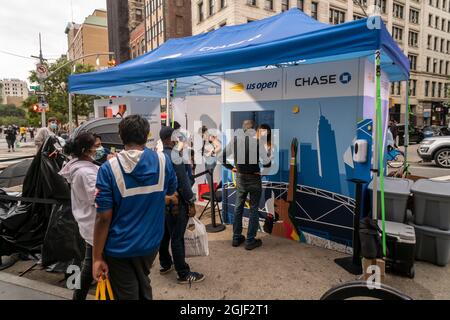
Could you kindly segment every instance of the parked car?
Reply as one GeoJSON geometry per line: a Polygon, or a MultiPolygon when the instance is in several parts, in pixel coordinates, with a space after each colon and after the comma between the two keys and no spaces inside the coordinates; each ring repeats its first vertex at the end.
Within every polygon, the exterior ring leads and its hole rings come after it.
{"type": "MultiPolygon", "coordinates": [[[[424,138],[424,134],[422,131],[415,127],[410,126],[409,129],[409,142],[412,143],[420,143],[424,138]]],[[[398,145],[400,146],[404,145],[405,133],[405,125],[401,124],[397,125],[398,145]]]]}
{"type": "Polygon", "coordinates": [[[421,143],[417,151],[419,156],[426,162],[435,161],[436,165],[445,168],[450,168],[450,136],[436,136],[429,138],[425,138],[421,143]]]}

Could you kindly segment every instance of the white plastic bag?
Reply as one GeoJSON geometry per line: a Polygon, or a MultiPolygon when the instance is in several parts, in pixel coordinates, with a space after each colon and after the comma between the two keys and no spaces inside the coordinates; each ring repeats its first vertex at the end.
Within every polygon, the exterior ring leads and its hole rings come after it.
{"type": "Polygon", "coordinates": [[[199,219],[194,217],[195,218],[189,218],[188,224],[184,235],[185,253],[185,257],[209,256],[208,237],[205,226],[199,219]]]}

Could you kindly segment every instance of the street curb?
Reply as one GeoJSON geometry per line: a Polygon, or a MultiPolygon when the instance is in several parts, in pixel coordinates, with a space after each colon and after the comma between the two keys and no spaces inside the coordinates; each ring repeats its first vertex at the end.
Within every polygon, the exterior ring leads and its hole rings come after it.
{"type": "MultiPolygon", "coordinates": [[[[68,300],[72,300],[72,296],[73,294],[72,290],[62,288],[42,282],[21,277],[16,276],[5,272],[0,272],[0,281],[30,289],[43,293],[50,295],[68,300]]],[[[94,296],[88,294],[87,300],[95,300],[94,296]]]]}

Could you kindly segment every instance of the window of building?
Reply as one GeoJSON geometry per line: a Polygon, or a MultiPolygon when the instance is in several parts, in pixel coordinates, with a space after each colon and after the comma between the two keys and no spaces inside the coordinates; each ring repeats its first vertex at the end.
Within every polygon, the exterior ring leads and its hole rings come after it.
{"type": "Polygon", "coordinates": [[[437,90],[438,89],[437,95],[440,99],[441,96],[442,90],[442,84],[440,81],[438,84],[437,90]]]}
{"type": "Polygon", "coordinates": [[[439,8],[440,6],[440,0],[436,0],[436,8],[439,8]]]}
{"type": "Polygon", "coordinates": [[[220,0],[220,7],[221,9],[226,7],[227,5],[227,0],[220,0]]]}
{"type": "Polygon", "coordinates": [[[445,75],[450,75],[449,72],[449,61],[446,61],[445,68],[445,75]]]}
{"type": "Polygon", "coordinates": [[[289,0],[281,0],[281,8],[282,12],[289,10],[289,0]]]}
{"type": "Polygon", "coordinates": [[[409,21],[412,23],[419,24],[419,11],[418,11],[414,9],[410,9],[409,21]]]}
{"type": "Polygon", "coordinates": [[[318,2],[312,2],[311,5],[311,17],[317,20],[318,18],[318,2]]]}
{"type": "Polygon", "coordinates": [[[227,25],[227,21],[223,21],[223,22],[219,24],[219,28],[223,27],[227,25]]]}
{"type": "Polygon", "coordinates": [[[439,17],[435,17],[435,28],[438,29],[439,29],[439,17]]]}
{"type": "Polygon", "coordinates": [[[392,36],[395,40],[400,41],[402,41],[403,31],[402,27],[394,26],[392,28],[392,36]]]}
{"type": "Polygon", "coordinates": [[[269,10],[273,10],[273,0],[265,0],[265,9],[269,10]]]}
{"type": "Polygon", "coordinates": [[[409,46],[416,47],[418,47],[418,39],[419,37],[418,32],[410,31],[409,30],[408,42],[409,46]]]}
{"type": "Polygon", "coordinates": [[[391,90],[390,94],[393,95],[395,94],[395,86],[396,82],[392,82],[391,85],[391,90]]]}
{"type": "Polygon", "coordinates": [[[250,23],[256,21],[256,20],[251,18],[247,18],[247,23],[250,23]]]}
{"type": "Polygon", "coordinates": [[[409,85],[410,93],[409,91],[410,96],[416,96],[416,92],[417,80],[411,80],[409,81],[409,85]]]}
{"type": "MultiPolygon", "coordinates": [[[[447,28],[447,32],[449,32],[450,34],[450,19],[448,22],[447,28]]],[[[449,9],[450,7],[450,2],[449,4],[449,9]]]]}
{"type": "Polygon", "coordinates": [[[403,19],[404,17],[403,13],[404,11],[404,6],[400,4],[394,3],[393,6],[393,14],[395,18],[403,19]]]}
{"type": "Polygon", "coordinates": [[[397,88],[396,93],[397,95],[401,95],[401,82],[397,82],[397,85],[396,90],[397,88]]]}
{"type": "Polygon", "coordinates": [[[429,0],[429,5],[432,6],[433,6],[433,0],[429,0]]]}
{"type": "Polygon", "coordinates": [[[447,82],[444,86],[444,98],[448,98],[449,96],[450,84],[448,83],[447,82]]]}
{"type": "Polygon", "coordinates": [[[433,59],[433,73],[436,73],[437,71],[437,59],[433,59]]]}
{"type": "Polygon", "coordinates": [[[432,25],[433,21],[433,15],[431,14],[429,14],[429,19],[428,23],[429,27],[430,27],[434,26],[432,25]]]}
{"type": "Polygon", "coordinates": [[[210,16],[214,15],[215,9],[214,11],[215,7],[215,0],[209,0],[209,16],[210,16]]]}
{"type": "Polygon", "coordinates": [[[345,12],[338,9],[332,8],[330,8],[329,13],[329,23],[332,24],[337,24],[344,23],[345,21],[345,12]]]}
{"type": "Polygon", "coordinates": [[[141,41],[141,54],[144,54],[146,50],[145,45],[145,41],[143,38],[141,41]]]}
{"type": "Polygon", "coordinates": [[[184,33],[184,21],[182,16],[177,15],[176,18],[176,33],[179,35],[183,35],[184,33]]]}
{"type": "Polygon", "coordinates": [[[410,69],[412,70],[416,70],[417,68],[417,55],[415,55],[409,54],[408,56],[410,63],[410,69]]]}
{"type": "Polygon", "coordinates": [[[441,39],[440,50],[440,52],[444,53],[445,49],[445,39],[441,39]]]}
{"type": "Polygon", "coordinates": [[[366,18],[365,17],[361,15],[357,14],[353,14],[353,20],[358,20],[366,18]]]}
{"type": "Polygon", "coordinates": [[[443,17],[442,19],[441,26],[441,30],[444,31],[445,31],[446,24],[445,23],[446,21],[443,17]]]}
{"type": "Polygon", "coordinates": [[[297,0],[297,8],[301,10],[302,11],[304,11],[304,0],[297,0]]]}
{"type": "Polygon", "coordinates": [[[436,36],[434,39],[434,51],[437,51],[438,42],[438,38],[436,36]]]}
{"type": "Polygon", "coordinates": [[[432,36],[430,35],[428,35],[427,48],[431,50],[432,46],[432,36]]]}
{"type": "Polygon", "coordinates": [[[429,85],[430,81],[425,81],[424,92],[424,94],[427,98],[429,95],[429,85]]]}
{"type": "Polygon", "coordinates": [[[436,82],[434,81],[432,81],[431,94],[432,97],[435,97],[436,86],[436,82]]]}
{"type": "Polygon", "coordinates": [[[140,9],[136,9],[135,12],[136,18],[137,20],[141,20],[143,18],[142,14],[142,10],[140,9]]]}
{"type": "Polygon", "coordinates": [[[203,7],[203,2],[199,2],[197,5],[197,9],[199,18],[199,22],[202,22],[204,20],[203,7]]]}
{"type": "Polygon", "coordinates": [[[375,0],[375,6],[379,7],[381,12],[381,13],[385,14],[386,12],[386,0],[375,0]]]}

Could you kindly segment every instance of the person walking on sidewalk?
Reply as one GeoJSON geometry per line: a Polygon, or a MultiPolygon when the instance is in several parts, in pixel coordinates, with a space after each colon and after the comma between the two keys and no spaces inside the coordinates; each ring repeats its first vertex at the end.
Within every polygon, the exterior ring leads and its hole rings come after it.
{"type": "Polygon", "coordinates": [[[162,153],[157,153],[147,148],[146,144],[150,129],[148,120],[138,115],[129,115],[119,123],[119,133],[124,145],[124,150],[106,162],[101,166],[98,174],[96,187],[97,191],[96,202],[97,212],[94,230],[93,265],[93,277],[97,280],[105,276],[109,276],[115,298],[119,300],[152,300],[152,290],[149,276],[150,270],[158,252],[164,231],[165,197],[173,195],[177,188],[177,180],[171,161],[162,153]]]}
{"type": "Polygon", "coordinates": [[[50,135],[55,135],[58,128],[58,126],[57,119],[52,117],[48,119],[48,126],[46,127],[41,128],[37,131],[35,139],[35,144],[37,151],[37,153],[50,135]]]}
{"type": "Polygon", "coordinates": [[[94,226],[96,216],[95,203],[95,186],[99,167],[93,163],[97,150],[95,145],[96,140],[93,134],[85,132],[79,135],[72,141],[68,141],[64,147],[65,153],[70,155],[74,158],[68,162],[59,173],[62,176],[67,180],[71,187],[71,203],[73,215],[77,222],[80,234],[85,241],[86,250],[80,278],[80,287],[75,290],[73,296],[73,300],[86,300],[86,298],[93,280],[92,271],[92,253],[94,226]]]}
{"type": "Polygon", "coordinates": [[[15,151],[15,145],[17,133],[16,129],[12,126],[10,125],[5,131],[5,136],[8,147],[8,152],[11,152],[11,149],[14,153],[15,151]]]}
{"type": "Polygon", "coordinates": [[[19,130],[21,137],[19,142],[23,142],[22,141],[26,143],[26,133],[27,131],[25,127],[23,126],[21,126],[19,130]]]}
{"type": "Polygon", "coordinates": [[[178,205],[170,205],[166,206],[165,232],[159,250],[160,270],[160,274],[164,275],[172,271],[174,265],[178,276],[177,281],[181,284],[204,281],[205,277],[202,273],[192,272],[189,265],[185,262],[185,250],[184,237],[189,217],[195,216],[195,196],[192,191],[192,185],[189,176],[188,168],[189,164],[179,163],[175,163],[171,153],[175,153],[174,149],[176,142],[172,137],[175,130],[165,125],[160,131],[160,138],[162,142],[164,152],[169,159],[172,159],[172,163],[175,171],[178,183],[177,193],[178,199],[177,198],[178,205]],[[169,243],[172,251],[172,257],[169,251],[169,243]]]}

